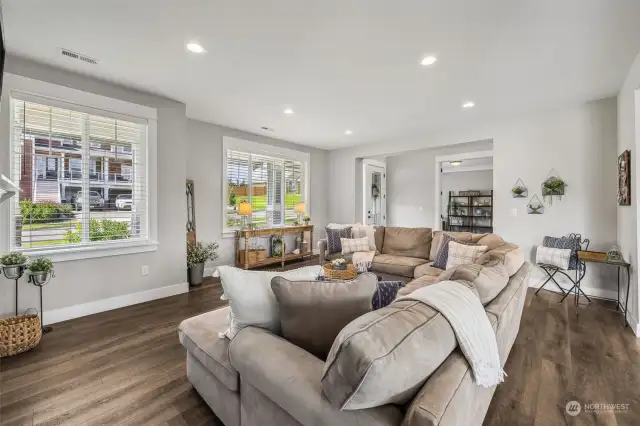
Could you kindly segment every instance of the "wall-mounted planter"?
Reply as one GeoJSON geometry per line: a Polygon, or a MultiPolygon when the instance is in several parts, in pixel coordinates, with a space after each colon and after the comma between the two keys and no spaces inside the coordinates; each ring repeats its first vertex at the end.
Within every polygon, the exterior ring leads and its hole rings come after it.
{"type": "Polygon", "coordinates": [[[554,195],[561,199],[565,193],[565,189],[567,185],[562,178],[558,175],[556,171],[552,169],[545,181],[541,185],[542,196],[545,201],[548,199],[550,205],[552,205],[554,195]]]}
{"type": "Polygon", "coordinates": [[[528,194],[528,190],[521,179],[519,177],[511,191],[512,193],[512,197],[515,198],[527,198],[528,194]]]}
{"type": "Polygon", "coordinates": [[[527,205],[527,213],[530,214],[543,214],[544,212],[544,206],[537,196],[538,195],[534,195],[527,205]]]}

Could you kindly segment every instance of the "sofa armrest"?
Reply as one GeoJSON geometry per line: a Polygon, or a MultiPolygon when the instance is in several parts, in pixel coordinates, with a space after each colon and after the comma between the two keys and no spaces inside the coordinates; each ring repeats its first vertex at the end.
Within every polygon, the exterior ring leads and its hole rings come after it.
{"type": "Polygon", "coordinates": [[[268,331],[255,327],[247,327],[238,333],[230,343],[229,354],[232,364],[240,374],[241,380],[249,383],[299,422],[303,424],[358,426],[388,426],[401,424],[403,416],[400,410],[393,404],[369,409],[347,411],[341,411],[330,403],[322,392],[321,384],[324,362],[313,355],[268,331]]]}
{"type": "Polygon", "coordinates": [[[320,239],[317,244],[318,245],[319,253],[319,261],[320,265],[323,265],[325,261],[326,254],[327,248],[327,240],[326,238],[324,239],[320,239]]]}

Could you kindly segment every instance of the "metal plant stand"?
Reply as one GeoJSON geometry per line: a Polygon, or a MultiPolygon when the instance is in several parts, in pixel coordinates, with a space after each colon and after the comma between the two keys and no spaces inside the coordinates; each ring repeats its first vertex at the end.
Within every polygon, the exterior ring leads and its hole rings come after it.
{"type": "Polygon", "coordinates": [[[44,326],[43,315],[44,317],[43,304],[43,287],[48,284],[55,275],[53,269],[49,272],[43,273],[29,273],[28,281],[39,288],[40,298],[40,312],[41,328],[43,333],[47,333],[53,331],[53,328],[50,326],[44,326]]]}
{"type": "Polygon", "coordinates": [[[25,264],[21,265],[4,265],[1,267],[2,271],[6,278],[15,281],[15,315],[18,316],[18,283],[19,279],[23,276],[25,269],[25,264]]]}

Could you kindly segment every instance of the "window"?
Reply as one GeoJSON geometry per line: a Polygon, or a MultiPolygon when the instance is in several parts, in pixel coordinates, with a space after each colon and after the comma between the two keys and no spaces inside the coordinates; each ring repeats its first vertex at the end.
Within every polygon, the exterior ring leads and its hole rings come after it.
{"type": "Polygon", "coordinates": [[[225,161],[226,185],[223,195],[225,230],[229,231],[240,228],[242,219],[238,212],[238,205],[242,202],[249,202],[252,207],[252,216],[247,220],[258,226],[269,226],[290,225],[297,221],[296,204],[306,202],[305,179],[308,155],[294,151],[278,149],[264,145],[229,138],[229,143],[225,138],[225,161]]]}
{"type": "Polygon", "coordinates": [[[12,178],[22,189],[18,201],[12,203],[11,249],[35,252],[55,252],[61,249],[90,248],[149,240],[148,185],[146,178],[148,120],[105,112],[101,115],[91,108],[33,96],[11,93],[12,178]],[[126,206],[116,206],[116,198],[121,195],[128,195],[133,201],[126,206]],[[104,150],[94,149],[106,145],[112,148],[104,150]],[[123,170],[127,170],[125,179],[119,178],[123,170]]]}

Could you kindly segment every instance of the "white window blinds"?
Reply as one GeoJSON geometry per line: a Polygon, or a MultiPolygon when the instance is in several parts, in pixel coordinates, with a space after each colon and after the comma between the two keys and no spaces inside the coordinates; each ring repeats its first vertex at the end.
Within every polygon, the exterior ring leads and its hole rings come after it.
{"type": "Polygon", "coordinates": [[[259,154],[229,149],[226,152],[227,198],[225,207],[226,229],[239,229],[241,222],[241,217],[238,213],[238,207],[241,202],[250,202],[252,209],[252,214],[250,220],[254,225],[263,226],[293,224],[297,219],[294,206],[304,200],[304,162],[292,160],[276,156],[259,154]]]}
{"type": "Polygon", "coordinates": [[[133,239],[148,239],[148,187],[146,177],[146,156],[147,124],[138,119],[126,120],[91,114],[81,107],[76,110],[50,105],[43,98],[42,103],[11,98],[12,179],[19,183],[21,190],[19,201],[13,203],[13,221],[11,243],[13,249],[53,249],[71,246],[104,244],[133,239]]]}

